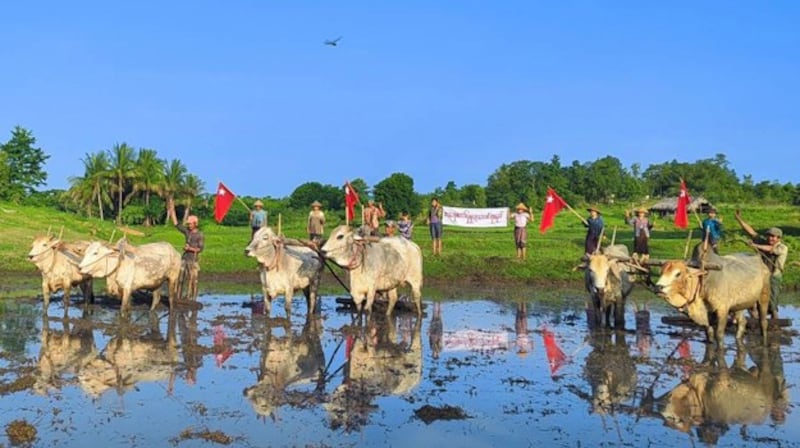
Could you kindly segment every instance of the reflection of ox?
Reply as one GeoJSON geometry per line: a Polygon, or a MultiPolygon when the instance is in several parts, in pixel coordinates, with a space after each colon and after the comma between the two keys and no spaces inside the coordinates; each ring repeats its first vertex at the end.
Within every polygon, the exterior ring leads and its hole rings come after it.
{"type": "Polygon", "coordinates": [[[286,327],[287,335],[280,337],[272,336],[272,329],[268,330],[267,338],[262,349],[257,384],[246,388],[244,394],[252,404],[254,409],[259,415],[272,416],[276,408],[286,404],[300,406],[312,399],[314,392],[303,392],[290,389],[317,381],[321,386],[325,360],[321,340],[321,326],[320,317],[310,313],[300,335],[292,334],[290,328],[286,327]]]}
{"type": "Polygon", "coordinates": [[[29,260],[35,264],[42,274],[42,290],[45,310],[49,305],[50,295],[60,289],[64,291],[65,309],[69,301],[70,289],[74,286],[79,285],[83,293],[85,303],[93,301],[92,276],[80,273],[79,265],[89,243],[85,242],[65,243],[59,238],[47,235],[35,238],[28,256],[29,260]]]}
{"type": "Polygon", "coordinates": [[[297,245],[286,245],[284,239],[279,237],[268,227],[263,227],[256,232],[251,242],[245,250],[246,255],[256,258],[260,264],[260,277],[264,296],[265,312],[269,316],[272,301],[280,293],[285,293],[285,308],[287,317],[290,317],[292,298],[295,290],[302,289],[307,300],[309,313],[314,310],[319,282],[323,265],[322,261],[316,251],[308,247],[297,245]]]}
{"type": "Polygon", "coordinates": [[[134,327],[127,318],[115,329],[119,332],[109,340],[102,353],[83,368],[78,375],[79,382],[86,393],[93,397],[97,397],[113,387],[121,394],[134,387],[137,383],[166,380],[172,381],[179,358],[176,341],[175,318],[169,317],[166,340],[161,334],[156,319],[151,317],[150,329],[144,334],[139,334],[142,329],[134,327]]]}
{"type": "Polygon", "coordinates": [[[715,444],[720,432],[732,424],[749,425],[764,424],[770,414],[774,423],[783,423],[788,402],[788,393],[778,346],[770,347],[762,346],[754,349],[750,354],[756,365],[748,369],[745,365],[745,347],[739,344],[733,367],[726,366],[723,352],[717,350],[714,355],[707,353],[707,358],[717,365],[711,369],[705,368],[691,373],[689,377],[659,398],[646,397],[642,409],[656,412],[668,426],[688,433],[695,426],[702,441],[715,444]]]}
{"type": "Polygon", "coordinates": [[[49,325],[49,320],[46,315],[43,320],[41,336],[41,345],[35,383],[33,387],[35,392],[44,395],[51,389],[59,389],[64,381],[62,374],[77,374],[98,355],[90,321],[86,319],[82,319],[73,325],[71,329],[67,318],[62,321],[63,331],[53,331],[49,325]]]}
{"type": "Polygon", "coordinates": [[[592,306],[592,313],[590,326],[595,327],[605,325],[609,327],[612,309],[614,313],[614,328],[624,328],[624,312],[626,299],[633,287],[633,283],[630,278],[624,262],[629,260],[628,251],[626,245],[613,245],[604,248],[602,253],[596,253],[589,256],[585,272],[585,286],[590,295],[592,306]]]}
{"type": "Polygon", "coordinates": [[[736,339],[740,341],[745,331],[746,321],[743,312],[757,305],[762,335],[765,344],[767,339],[767,324],[766,315],[770,292],[770,272],[758,255],[740,254],[721,256],[709,251],[705,257],[705,262],[716,265],[722,269],[705,271],[691,266],[682,261],[669,261],[662,266],[662,273],[656,285],[656,292],[673,306],[685,313],[696,323],[706,328],[709,342],[715,342],[721,346],[730,311],[735,313],[738,325],[736,339]],[[716,332],[714,332],[710,316],[716,319],[716,332]]]}
{"type": "Polygon", "coordinates": [[[584,372],[587,382],[591,385],[592,392],[590,397],[593,411],[601,414],[613,412],[614,408],[633,398],[637,383],[638,376],[635,363],[630,354],[629,347],[625,339],[625,333],[618,331],[612,332],[601,329],[590,333],[590,344],[593,348],[592,352],[587,356],[584,372]]]}
{"type": "Polygon", "coordinates": [[[334,429],[342,427],[348,430],[356,429],[367,423],[369,413],[377,408],[372,402],[375,397],[393,395],[405,395],[412,391],[422,379],[422,367],[421,317],[417,317],[412,329],[410,318],[406,317],[408,324],[399,341],[393,317],[387,317],[386,321],[380,322],[377,327],[373,320],[365,330],[368,334],[356,339],[351,347],[343,384],[337,387],[330,397],[329,402],[324,405],[329,414],[330,426],[334,429]]]}
{"type": "Polygon", "coordinates": [[[416,305],[418,315],[421,315],[421,290],[423,279],[421,250],[416,244],[404,238],[394,237],[385,237],[375,241],[368,240],[357,235],[347,226],[340,226],[335,229],[321,249],[325,257],[331,259],[340,266],[349,270],[350,276],[350,291],[357,309],[360,313],[364,308],[369,314],[377,292],[386,291],[389,299],[386,315],[391,314],[397,300],[397,288],[405,283],[411,287],[413,299],[416,305]],[[364,299],[366,304],[362,306],[364,299]]]}
{"type": "Polygon", "coordinates": [[[134,246],[123,239],[115,247],[99,242],[94,242],[90,244],[80,265],[81,272],[97,278],[106,278],[109,285],[109,291],[120,296],[123,312],[130,308],[130,298],[133,291],[140,289],[153,290],[152,310],[160,303],[161,289],[164,283],[168,284],[170,304],[170,310],[172,308],[181,262],[180,256],[173,246],[165,242],[160,242],[134,246]]]}

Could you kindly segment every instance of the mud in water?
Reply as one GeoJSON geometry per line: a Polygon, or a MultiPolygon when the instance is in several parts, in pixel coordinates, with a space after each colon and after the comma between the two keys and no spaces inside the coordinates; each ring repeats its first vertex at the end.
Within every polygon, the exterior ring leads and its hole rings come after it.
{"type": "Polygon", "coordinates": [[[164,307],[151,314],[144,299],[124,318],[113,300],[92,305],[53,303],[45,314],[35,298],[5,305],[0,320],[0,421],[5,429],[0,446],[239,446],[525,446],[543,442],[550,446],[797,446],[800,439],[800,394],[796,393],[800,370],[796,326],[800,313],[794,306],[780,310],[791,325],[772,329],[765,347],[753,331],[738,345],[729,332],[723,351],[708,348],[701,330],[661,318],[675,314],[654,298],[641,295],[628,307],[625,330],[589,329],[581,291],[516,286],[512,292],[499,287],[470,294],[470,300],[426,301],[421,319],[403,304],[393,319],[376,312],[371,319],[357,319],[337,297],[323,297],[320,312],[308,314],[304,299],[295,298],[290,316],[286,316],[281,298],[272,305],[272,318],[249,296],[201,295],[201,307],[185,306],[170,315],[164,307]]]}

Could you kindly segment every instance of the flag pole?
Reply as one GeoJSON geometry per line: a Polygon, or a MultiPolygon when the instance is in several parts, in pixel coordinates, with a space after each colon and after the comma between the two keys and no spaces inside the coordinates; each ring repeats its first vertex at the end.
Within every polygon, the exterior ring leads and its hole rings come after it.
{"type": "MultiPolygon", "coordinates": [[[[576,211],[562,198],[561,199],[562,201],[567,208],[579,218],[584,225],[588,225],[588,223],[585,218],[576,211]]],[[[552,187],[548,186],[548,190],[553,190],[552,187]]]]}
{"type": "Polygon", "coordinates": [[[249,211],[247,212],[251,212],[251,210],[247,205],[239,196],[235,196],[238,201],[249,211]]]}
{"type": "Polygon", "coordinates": [[[277,232],[278,236],[281,236],[282,218],[282,214],[280,213],[279,213],[278,220],[277,232]]]}

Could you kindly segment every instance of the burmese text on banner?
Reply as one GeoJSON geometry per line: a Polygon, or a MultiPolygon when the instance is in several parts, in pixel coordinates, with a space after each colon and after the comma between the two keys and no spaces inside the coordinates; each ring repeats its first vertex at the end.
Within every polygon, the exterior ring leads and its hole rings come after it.
{"type": "Polygon", "coordinates": [[[466,208],[443,206],[443,225],[466,227],[507,227],[509,218],[507,208],[466,208]]]}

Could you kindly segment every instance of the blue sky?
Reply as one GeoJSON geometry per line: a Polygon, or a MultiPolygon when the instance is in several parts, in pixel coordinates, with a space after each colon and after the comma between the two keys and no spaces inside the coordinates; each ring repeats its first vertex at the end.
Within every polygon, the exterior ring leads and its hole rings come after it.
{"type": "Polygon", "coordinates": [[[81,156],[121,143],[156,149],[163,158],[179,158],[213,190],[220,179],[239,195],[282,197],[307,180],[337,185],[359,176],[372,185],[397,171],[411,175],[419,192],[429,192],[451,180],[458,184],[482,184],[499,165],[519,160],[549,160],[556,153],[565,164],[590,161],[612,154],[626,166],[704,159],[724,152],[738,174],[761,180],[799,183],[800,141],[800,2],[499,1],[311,2],[221,1],[52,2],[30,1],[5,4],[0,19],[0,140],[5,141],[16,124],[32,130],[48,155],[49,188],[66,188],[68,176],[82,175],[81,156]],[[338,47],[325,46],[323,40],[343,36],[338,47]]]}

